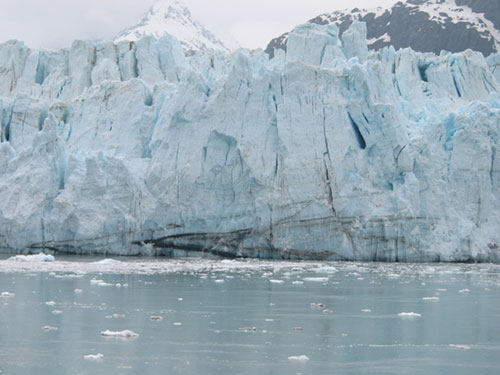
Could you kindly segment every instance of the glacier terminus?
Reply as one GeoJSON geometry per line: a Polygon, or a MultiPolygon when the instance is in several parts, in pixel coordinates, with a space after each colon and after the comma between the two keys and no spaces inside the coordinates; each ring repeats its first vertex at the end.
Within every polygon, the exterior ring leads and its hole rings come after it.
{"type": "Polygon", "coordinates": [[[486,57],[470,50],[460,53],[418,53],[409,49],[368,51],[365,24],[356,22],[339,38],[338,26],[309,24],[297,27],[288,35],[287,52],[277,50],[272,60],[264,51],[238,50],[230,53],[208,50],[186,54],[178,40],[169,36],[117,42],[75,41],[70,48],[57,51],[31,50],[18,40],[0,44],[0,252],[38,252],[42,249],[81,254],[164,255],[212,254],[217,256],[294,259],[404,261],[500,261],[500,53],[486,57]]]}

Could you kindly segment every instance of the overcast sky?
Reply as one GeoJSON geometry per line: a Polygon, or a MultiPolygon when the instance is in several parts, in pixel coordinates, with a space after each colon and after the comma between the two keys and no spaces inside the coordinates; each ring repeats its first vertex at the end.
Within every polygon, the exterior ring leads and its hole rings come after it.
{"type": "MultiPolygon", "coordinates": [[[[74,39],[111,39],[121,30],[137,23],[141,17],[156,0],[0,0],[0,42],[12,39],[22,40],[32,48],[47,48],[54,49],[69,46],[74,39]]],[[[322,13],[329,12],[339,9],[368,8],[393,5],[397,0],[184,0],[196,18],[214,31],[227,33],[243,47],[252,48],[265,47],[269,40],[312,18],[322,13]]]]}

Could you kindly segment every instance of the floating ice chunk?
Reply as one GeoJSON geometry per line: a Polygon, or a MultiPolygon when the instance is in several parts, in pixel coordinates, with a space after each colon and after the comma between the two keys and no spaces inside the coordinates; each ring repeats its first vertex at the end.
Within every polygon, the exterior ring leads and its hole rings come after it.
{"type": "Polygon", "coordinates": [[[395,279],[400,278],[400,275],[399,274],[391,273],[389,274],[387,274],[387,278],[391,279],[395,279]]]}
{"type": "Polygon", "coordinates": [[[52,331],[57,331],[58,329],[57,327],[49,326],[46,326],[42,327],[42,330],[47,331],[45,332],[52,331]]]}
{"type": "Polygon", "coordinates": [[[470,350],[471,348],[470,346],[466,345],[462,345],[450,344],[449,346],[452,348],[460,349],[465,350],[470,350]]]}
{"type": "Polygon", "coordinates": [[[112,315],[108,315],[104,318],[110,319],[112,318],[115,319],[119,319],[124,318],[127,316],[124,314],[116,314],[116,313],[112,315]]]}
{"type": "Polygon", "coordinates": [[[224,265],[233,265],[238,263],[238,261],[234,260],[225,259],[219,262],[221,263],[219,264],[224,265]]]}
{"type": "Polygon", "coordinates": [[[421,314],[413,312],[403,312],[398,314],[399,317],[404,318],[412,319],[421,317],[421,314]]]}
{"type": "Polygon", "coordinates": [[[2,292],[0,295],[1,297],[6,298],[10,298],[15,296],[15,293],[11,293],[4,291],[6,292],[2,292]]]}
{"type": "Polygon", "coordinates": [[[282,280],[270,279],[272,280],[269,280],[270,283],[277,284],[282,284],[285,282],[282,280]]]}
{"type": "Polygon", "coordinates": [[[294,285],[302,285],[305,283],[302,281],[295,281],[291,283],[294,285]]]}
{"type": "Polygon", "coordinates": [[[109,337],[126,338],[134,338],[139,336],[140,335],[130,330],[116,331],[107,330],[101,332],[101,335],[105,337],[109,337]]]}
{"type": "Polygon", "coordinates": [[[471,292],[470,291],[469,289],[468,289],[463,289],[458,292],[464,294],[471,292]]]}
{"type": "Polygon", "coordinates": [[[45,302],[45,305],[50,306],[55,306],[56,304],[56,302],[54,301],[49,301],[45,302]]]}
{"type": "Polygon", "coordinates": [[[182,323],[180,322],[174,322],[173,325],[176,326],[182,326],[182,323]]]}
{"type": "Polygon", "coordinates": [[[427,301],[438,301],[441,299],[438,297],[423,297],[422,300],[427,301]]]}
{"type": "Polygon", "coordinates": [[[216,283],[224,283],[224,279],[217,279],[213,281],[216,283]]]}
{"type": "Polygon", "coordinates": [[[289,356],[288,359],[289,361],[296,362],[301,362],[303,363],[308,361],[311,359],[307,356],[305,355],[301,355],[299,356],[289,356]]]}
{"type": "Polygon", "coordinates": [[[75,288],[74,293],[78,293],[77,294],[84,292],[83,291],[82,289],[76,289],[75,288]]]}
{"type": "Polygon", "coordinates": [[[336,267],[330,266],[322,266],[315,269],[314,268],[314,272],[319,273],[323,273],[332,274],[338,272],[338,270],[336,267]]]}
{"type": "Polygon", "coordinates": [[[253,332],[257,331],[257,328],[255,327],[243,327],[239,329],[242,330],[246,332],[253,332]]]}
{"type": "Polygon", "coordinates": [[[92,285],[105,286],[113,286],[114,284],[104,282],[103,280],[93,279],[91,279],[90,282],[92,285]]]}
{"type": "Polygon", "coordinates": [[[329,278],[327,277],[307,277],[302,280],[309,282],[319,282],[323,283],[324,282],[328,282],[329,278]]]}
{"type": "Polygon", "coordinates": [[[315,307],[321,308],[325,306],[323,303],[312,303],[309,305],[313,308],[317,308],[315,307]]]}
{"type": "Polygon", "coordinates": [[[54,256],[48,254],[40,253],[39,254],[33,255],[17,255],[9,258],[8,261],[25,262],[54,262],[55,260],[54,256]]]}
{"type": "Polygon", "coordinates": [[[54,310],[53,309],[52,314],[57,315],[59,315],[63,313],[61,310],[54,310]]]}
{"type": "Polygon", "coordinates": [[[92,354],[88,355],[84,355],[83,359],[90,361],[102,361],[104,357],[104,355],[99,353],[94,355],[92,354]]]}
{"type": "Polygon", "coordinates": [[[371,309],[362,309],[361,312],[366,313],[370,313],[371,311],[371,309]]]}

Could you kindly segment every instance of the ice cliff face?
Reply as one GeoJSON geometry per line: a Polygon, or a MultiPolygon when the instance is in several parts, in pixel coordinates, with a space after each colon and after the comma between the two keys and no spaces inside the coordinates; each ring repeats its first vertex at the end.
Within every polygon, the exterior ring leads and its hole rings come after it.
{"type": "Polygon", "coordinates": [[[4,251],[37,251],[43,248],[73,253],[138,254],[205,253],[227,256],[250,256],[283,259],[342,259],[416,261],[500,260],[500,159],[498,155],[500,134],[499,53],[486,60],[477,52],[437,55],[390,48],[368,52],[364,24],[354,23],[339,43],[337,26],[304,25],[290,33],[287,53],[279,53],[271,61],[264,53],[241,50],[233,54],[197,54],[186,58],[178,41],[170,37],[117,43],[75,42],[70,49],[57,52],[33,51],[16,41],[0,45],[0,248],[4,251]]]}

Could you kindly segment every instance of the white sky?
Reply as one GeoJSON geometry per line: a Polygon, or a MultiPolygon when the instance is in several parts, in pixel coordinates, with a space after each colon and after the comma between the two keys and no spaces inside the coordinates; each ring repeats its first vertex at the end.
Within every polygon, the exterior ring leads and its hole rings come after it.
{"type": "MultiPolygon", "coordinates": [[[[111,39],[121,30],[137,23],[141,17],[156,0],[0,0],[0,42],[12,39],[23,40],[29,47],[55,49],[69,46],[74,39],[111,39]]],[[[397,0],[184,0],[196,18],[217,33],[223,33],[237,41],[241,46],[249,48],[264,48],[271,39],[320,14],[340,9],[367,8],[393,5],[397,0]]]]}

